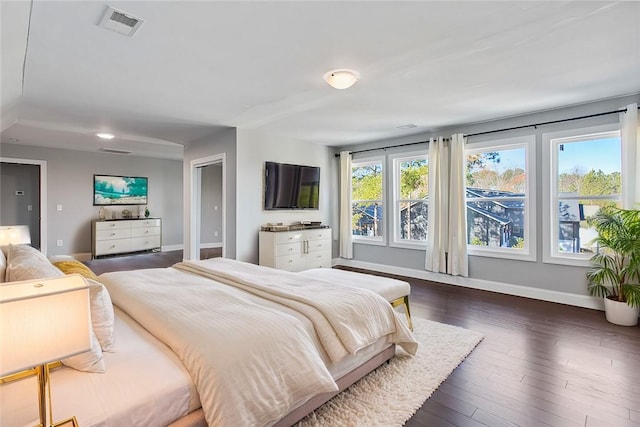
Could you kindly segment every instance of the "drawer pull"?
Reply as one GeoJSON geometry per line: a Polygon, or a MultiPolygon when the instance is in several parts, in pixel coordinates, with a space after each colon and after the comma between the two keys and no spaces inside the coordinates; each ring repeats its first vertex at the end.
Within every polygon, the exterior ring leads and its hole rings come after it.
{"type": "Polygon", "coordinates": [[[111,233],[110,236],[114,236],[117,234],[115,233],[111,233]]]}

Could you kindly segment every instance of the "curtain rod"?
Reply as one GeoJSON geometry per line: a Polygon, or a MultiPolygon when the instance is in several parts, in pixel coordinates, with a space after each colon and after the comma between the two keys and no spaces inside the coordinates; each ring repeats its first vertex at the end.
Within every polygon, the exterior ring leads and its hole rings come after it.
{"type": "MultiPolygon", "coordinates": [[[[530,127],[534,127],[571,121],[602,116],[619,113],[627,111],[626,107],[625,109],[614,110],[605,112],[582,116],[552,121],[543,122],[507,128],[505,128],[488,131],[463,135],[466,137],[476,136],[513,130],[516,130],[530,127]]],[[[385,150],[391,148],[409,146],[428,143],[430,141],[418,141],[420,142],[407,143],[384,147],[375,148],[353,151],[349,152],[352,154],[380,150],[385,150]]],[[[339,157],[340,153],[336,153],[334,157],[339,157]]],[[[449,138],[444,138],[445,140],[449,140],[449,138]]],[[[639,105],[638,109],[640,109],[639,105]]]]}

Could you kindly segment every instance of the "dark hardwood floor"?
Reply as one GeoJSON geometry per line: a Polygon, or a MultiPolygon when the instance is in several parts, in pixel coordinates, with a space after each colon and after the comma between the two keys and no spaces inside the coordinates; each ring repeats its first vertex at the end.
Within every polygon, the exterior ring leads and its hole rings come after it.
{"type": "MultiPolygon", "coordinates": [[[[621,426],[640,426],[640,327],[621,327],[606,323],[603,312],[408,278],[403,278],[411,283],[411,308],[413,316],[459,326],[484,333],[484,339],[405,425],[410,426],[621,426]]],[[[86,263],[97,272],[142,268],[165,267],[183,259],[181,251],[96,260],[86,263]]]]}

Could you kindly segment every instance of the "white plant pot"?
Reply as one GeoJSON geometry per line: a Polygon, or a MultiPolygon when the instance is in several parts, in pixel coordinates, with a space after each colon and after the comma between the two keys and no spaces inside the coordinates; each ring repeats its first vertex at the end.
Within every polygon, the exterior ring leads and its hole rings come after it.
{"type": "Polygon", "coordinates": [[[624,326],[634,326],[638,324],[638,319],[640,312],[640,307],[632,307],[625,303],[614,300],[604,297],[606,320],[614,324],[624,326]]]}

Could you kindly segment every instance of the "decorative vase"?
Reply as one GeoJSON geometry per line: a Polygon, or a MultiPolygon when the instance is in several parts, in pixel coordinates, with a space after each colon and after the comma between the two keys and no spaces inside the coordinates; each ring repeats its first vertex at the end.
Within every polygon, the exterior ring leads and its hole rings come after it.
{"type": "Polygon", "coordinates": [[[145,218],[148,218],[150,214],[150,213],[148,208],[145,208],[144,214],[145,218]]]}
{"type": "Polygon", "coordinates": [[[640,312],[640,307],[631,307],[625,302],[620,302],[614,299],[612,299],[608,298],[604,298],[606,319],[611,323],[622,326],[634,326],[638,324],[638,319],[640,312]]]}

